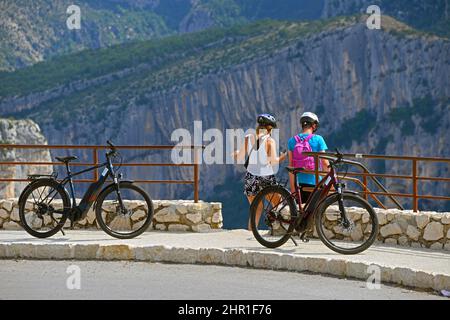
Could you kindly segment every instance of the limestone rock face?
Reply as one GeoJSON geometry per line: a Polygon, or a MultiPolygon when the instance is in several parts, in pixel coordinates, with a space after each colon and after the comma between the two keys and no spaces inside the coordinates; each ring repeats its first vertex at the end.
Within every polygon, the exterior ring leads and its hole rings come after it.
{"type": "MultiPolygon", "coordinates": [[[[427,99],[428,115],[447,113],[448,107],[437,102],[450,95],[450,88],[448,84],[450,45],[447,40],[389,29],[369,30],[363,22],[340,26],[279,42],[276,46],[265,45],[246,52],[243,46],[231,44],[240,39],[221,39],[225,44],[214,52],[186,63],[180,58],[177,68],[165,69],[158,73],[152,69],[156,61],[148,61],[148,77],[141,78],[143,70],[136,67],[95,78],[82,79],[81,83],[75,81],[44,91],[17,97],[1,97],[0,111],[23,112],[39,123],[50,144],[104,144],[108,137],[115,136],[117,144],[168,144],[174,130],[181,128],[192,130],[193,122],[201,119],[203,129],[217,128],[223,132],[229,128],[248,128],[254,126],[255,116],[262,110],[276,114],[280,125],[279,139],[282,146],[298,128],[298,116],[302,111],[309,110],[318,113],[321,118],[321,132],[331,150],[341,142],[333,139],[345,123],[349,123],[362,112],[366,115],[367,130],[362,133],[353,132],[345,149],[349,152],[410,155],[449,156],[450,150],[445,146],[450,117],[441,117],[435,124],[436,128],[432,133],[425,124],[433,119],[407,109],[407,116],[394,126],[390,121],[391,112],[427,99]],[[76,110],[72,113],[58,113],[48,117],[33,111],[39,107],[51,112],[55,100],[76,110]],[[175,80],[163,87],[151,87],[154,78],[175,80]],[[86,106],[98,103],[101,107],[97,111],[103,117],[92,116],[86,106]],[[116,82],[124,71],[131,81],[124,83],[116,82]],[[111,99],[104,101],[104,94],[112,86],[111,99]],[[228,59],[232,49],[240,53],[228,59]],[[85,93],[88,88],[93,90],[92,94],[85,93]],[[75,112],[78,121],[72,121],[75,112]]],[[[226,184],[226,179],[232,177],[236,180],[243,167],[219,165],[201,165],[200,189],[202,198],[214,195],[214,188],[226,184]]],[[[192,178],[192,168],[159,168],[155,170],[140,168],[122,168],[125,176],[162,180],[184,180],[192,178]]],[[[155,199],[176,199],[192,195],[192,188],[173,184],[158,188],[147,187],[155,199]]],[[[445,176],[445,167],[425,167],[420,174],[426,176],[445,176]]],[[[409,171],[411,165],[400,162],[390,165],[389,173],[402,174],[409,171]]],[[[388,189],[393,192],[410,190],[411,184],[403,181],[399,184],[387,182],[388,189]]],[[[159,152],[151,155],[152,162],[170,162],[170,152],[159,152]]],[[[433,186],[424,181],[420,186],[419,194],[434,193],[433,186]]],[[[203,12],[203,19],[195,19],[200,25],[208,25],[208,13],[203,12]]],[[[442,184],[440,193],[450,194],[450,185],[442,184]]],[[[135,160],[149,160],[150,156],[142,153],[135,160]]],[[[219,199],[229,204],[235,199],[219,199]]],[[[383,23],[388,24],[392,22],[386,17],[383,23]]],[[[410,199],[400,199],[410,205],[410,199]]],[[[273,35],[278,41],[282,36],[273,35]]]]}
{"type": "MultiPolygon", "coordinates": [[[[47,144],[47,141],[43,135],[38,125],[34,122],[30,120],[20,120],[0,119],[0,143],[5,144],[47,144]]],[[[49,150],[41,149],[2,149],[0,153],[0,161],[8,161],[23,162],[27,161],[34,162],[50,162],[51,159],[49,150]]],[[[0,166],[0,178],[26,178],[28,174],[33,174],[40,173],[47,174],[53,171],[53,166],[0,166]]],[[[6,183],[2,182],[0,185],[0,197],[1,199],[18,197],[27,183],[15,182],[6,183]]]]}

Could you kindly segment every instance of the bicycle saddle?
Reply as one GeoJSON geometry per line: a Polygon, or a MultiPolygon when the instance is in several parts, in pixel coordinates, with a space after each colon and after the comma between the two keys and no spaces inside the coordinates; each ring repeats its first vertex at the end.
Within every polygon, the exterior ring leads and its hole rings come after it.
{"type": "Polygon", "coordinates": [[[75,156],[68,156],[64,157],[55,157],[55,159],[61,162],[66,163],[70,163],[68,162],[73,161],[79,159],[75,156]]]}
{"type": "Polygon", "coordinates": [[[305,168],[297,167],[292,167],[288,166],[287,168],[286,166],[286,170],[289,172],[293,173],[297,173],[305,170],[305,168]]]}

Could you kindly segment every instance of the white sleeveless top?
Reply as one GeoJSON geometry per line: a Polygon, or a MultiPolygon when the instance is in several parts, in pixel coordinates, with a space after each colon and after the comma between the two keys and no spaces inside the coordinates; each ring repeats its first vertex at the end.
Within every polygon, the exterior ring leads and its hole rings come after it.
{"type": "Polygon", "coordinates": [[[266,176],[273,175],[274,171],[268,160],[267,151],[267,140],[270,135],[265,135],[260,138],[260,144],[258,150],[253,150],[253,145],[248,135],[248,152],[251,152],[247,169],[247,171],[253,175],[258,176],[266,176]]]}

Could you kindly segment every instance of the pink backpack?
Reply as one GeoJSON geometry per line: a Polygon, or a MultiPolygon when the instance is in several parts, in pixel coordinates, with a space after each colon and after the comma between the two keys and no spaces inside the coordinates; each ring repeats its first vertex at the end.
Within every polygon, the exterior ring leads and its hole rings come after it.
{"type": "Polygon", "coordinates": [[[315,168],[314,158],[311,156],[304,156],[302,152],[312,152],[312,149],[309,140],[315,135],[311,134],[306,137],[307,138],[302,138],[297,135],[294,136],[296,143],[294,148],[292,152],[293,152],[292,161],[293,159],[293,166],[297,168],[303,168],[307,170],[314,170],[315,168]]]}

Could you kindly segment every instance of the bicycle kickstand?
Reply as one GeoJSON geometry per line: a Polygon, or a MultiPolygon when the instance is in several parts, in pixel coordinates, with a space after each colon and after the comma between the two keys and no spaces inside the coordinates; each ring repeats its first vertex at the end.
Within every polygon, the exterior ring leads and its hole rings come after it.
{"type": "Polygon", "coordinates": [[[290,237],[290,238],[293,242],[295,245],[295,246],[299,246],[298,245],[293,236],[292,237],[292,233],[290,237]]]}

